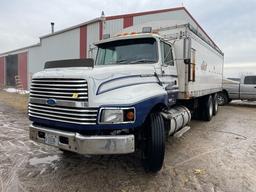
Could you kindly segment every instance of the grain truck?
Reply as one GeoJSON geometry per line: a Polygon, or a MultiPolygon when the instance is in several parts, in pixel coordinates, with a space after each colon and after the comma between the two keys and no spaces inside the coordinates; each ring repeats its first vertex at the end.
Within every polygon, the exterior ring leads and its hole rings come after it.
{"type": "Polygon", "coordinates": [[[90,59],[77,59],[46,62],[44,70],[33,75],[30,91],[29,106],[29,118],[32,122],[30,129],[30,138],[35,141],[60,148],[64,153],[73,152],[81,154],[101,155],[106,154],[126,154],[138,151],[141,155],[142,163],[146,171],[157,172],[162,168],[165,152],[165,142],[167,137],[179,133],[186,132],[192,116],[209,122],[218,111],[217,93],[222,90],[223,53],[218,47],[206,38],[188,23],[157,28],[151,26],[137,26],[114,36],[104,35],[104,39],[95,43],[97,50],[96,60],[90,59]]]}

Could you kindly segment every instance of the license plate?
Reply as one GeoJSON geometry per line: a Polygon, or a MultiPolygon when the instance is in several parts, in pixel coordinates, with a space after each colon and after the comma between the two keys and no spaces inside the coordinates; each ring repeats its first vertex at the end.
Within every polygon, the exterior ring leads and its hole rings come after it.
{"type": "Polygon", "coordinates": [[[45,138],[45,143],[51,145],[58,146],[58,137],[56,135],[48,133],[46,133],[45,138]]]}

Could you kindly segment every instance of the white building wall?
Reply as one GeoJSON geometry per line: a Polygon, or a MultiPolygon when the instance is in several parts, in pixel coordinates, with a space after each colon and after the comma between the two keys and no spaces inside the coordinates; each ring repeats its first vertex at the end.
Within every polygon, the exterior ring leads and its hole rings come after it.
{"type": "Polygon", "coordinates": [[[210,40],[199,27],[195,22],[187,13],[185,10],[178,10],[174,11],[171,11],[159,13],[143,15],[141,16],[135,16],[133,19],[133,25],[140,25],[145,23],[157,21],[172,20],[182,20],[187,23],[189,23],[202,34],[205,38],[210,40]]]}
{"type": "Polygon", "coordinates": [[[28,61],[27,66],[28,64],[28,88],[30,85],[31,79],[33,74],[43,69],[44,67],[44,62],[43,64],[42,59],[41,46],[36,46],[38,47],[33,47],[28,50],[28,61]]]}
{"type": "Polygon", "coordinates": [[[95,58],[96,54],[96,50],[95,47],[93,43],[99,41],[99,35],[100,37],[99,30],[99,22],[98,22],[91,24],[87,25],[87,57],[91,58],[95,58]]]}
{"type": "Polygon", "coordinates": [[[40,45],[35,47],[29,48],[28,55],[28,82],[30,82],[31,78],[31,76],[35,73],[40,71],[43,70],[45,62],[53,60],[73,59],[77,59],[80,58],[80,28],[78,28],[62,33],[47,37],[41,39],[41,43],[40,45]]]}
{"type": "Polygon", "coordinates": [[[123,27],[123,19],[116,19],[112,20],[108,20],[104,22],[103,30],[103,34],[110,34],[111,36],[115,35],[120,32],[122,31],[123,27]]]}
{"type": "Polygon", "coordinates": [[[80,28],[79,28],[69,31],[56,35],[41,39],[41,47],[42,61],[43,63],[50,60],[67,59],[78,59],[80,56],[80,28]]]}
{"type": "Polygon", "coordinates": [[[182,20],[186,19],[185,16],[186,12],[182,10],[178,10],[176,11],[172,11],[160,13],[150,14],[139,16],[135,16],[133,19],[133,23],[134,25],[138,25],[149,22],[155,21],[172,20],[182,20]]]}

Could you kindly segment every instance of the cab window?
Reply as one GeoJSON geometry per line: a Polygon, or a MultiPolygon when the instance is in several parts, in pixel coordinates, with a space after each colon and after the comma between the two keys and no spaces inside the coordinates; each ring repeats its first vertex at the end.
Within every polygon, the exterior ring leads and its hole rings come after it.
{"type": "Polygon", "coordinates": [[[255,85],[256,83],[256,76],[246,76],[244,80],[244,84],[251,84],[255,85]]]}
{"type": "Polygon", "coordinates": [[[172,47],[168,44],[164,42],[161,42],[161,46],[162,60],[164,64],[174,66],[173,55],[172,51],[172,47]]]}

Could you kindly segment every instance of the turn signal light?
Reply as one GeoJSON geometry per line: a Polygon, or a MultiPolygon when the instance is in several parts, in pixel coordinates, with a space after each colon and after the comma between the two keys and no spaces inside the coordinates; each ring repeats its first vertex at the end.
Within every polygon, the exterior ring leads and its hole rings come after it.
{"type": "Polygon", "coordinates": [[[130,111],[128,112],[127,112],[126,116],[127,120],[131,120],[130,121],[134,120],[134,112],[130,111]]]}
{"type": "Polygon", "coordinates": [[[135,119],[135,114],[134,109],[126,109],[128,110],[124,110],[124,121],[134,121],[135,119]]]}

